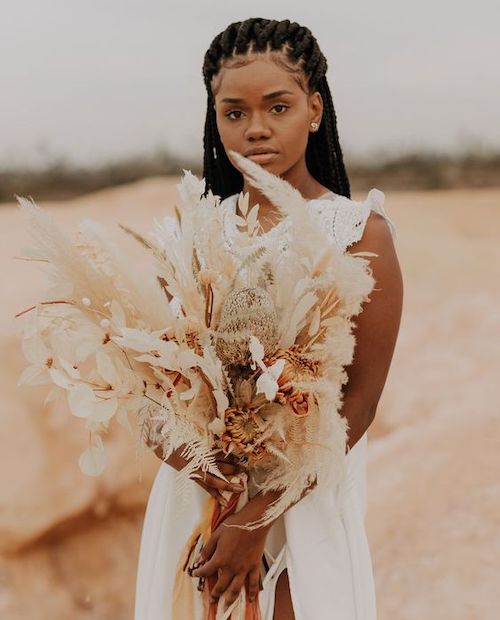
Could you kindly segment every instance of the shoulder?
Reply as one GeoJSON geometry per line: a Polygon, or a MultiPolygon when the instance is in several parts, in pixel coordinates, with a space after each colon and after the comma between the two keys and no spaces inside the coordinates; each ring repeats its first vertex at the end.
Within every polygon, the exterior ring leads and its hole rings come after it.
{"type": "Polygon", "coordinates": [[[371,296],[371,312],[376,320],[382,322],[388,319],[389,315],[393,312],[395,323],[398,323],[401,312],[404,285],[401,268],[394,243],[395,233],[395,227],[383,208],[382,203],[373,204],[367,200],[364,227],[347,249],[348,253],[353,255],[367,253],[365,256],[368,261],[372,275],[375,280],[374,292],[371,296]]]}

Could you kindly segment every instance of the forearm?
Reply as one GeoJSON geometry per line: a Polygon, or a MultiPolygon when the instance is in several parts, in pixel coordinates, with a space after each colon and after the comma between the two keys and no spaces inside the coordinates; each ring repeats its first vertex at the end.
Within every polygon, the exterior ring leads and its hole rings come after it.
{"type": "Polygon", "coordinates": [[[153,450],[156,456],[162,461],[174,468],[175,470],[179,471],[189,462],[184,458],[180,456],[185,446],[183,443],[180,447],[173,451],[171,455],[165,460],[163,453],[163,449],[161,445],[156,446],[153,450]]]}
{"type": "Polygon", "coordinates": [[[372,422],[374,417],[373,413],[376,407],[370,407],[367,403],[365,399],[346,394],[339,414],[346,419],[348,423],[348,439],[346,445],[346,453],[358,442],[365,433],[372,422]]]}
{"type": "Polygon", "coordinates": [[[156,456],[163,462],[169,465],[178,471],[179,471],[185,466],[188,461],[180,456],[184,449],[186,444],[183,444],[171,453],[165,460],[162,444],[163,439],[160,432],[161,424],[157,423],[155,424],[154,420],[149,419],[145,421],[142,431],[145,445],[153,451],[156,456]]]}

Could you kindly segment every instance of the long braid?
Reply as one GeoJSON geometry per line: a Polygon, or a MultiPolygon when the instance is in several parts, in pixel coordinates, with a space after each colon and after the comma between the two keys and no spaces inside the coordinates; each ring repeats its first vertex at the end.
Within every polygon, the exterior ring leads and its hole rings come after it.
{"type": "Polygon", "coordinates": [[[344,163],[337,128],[337,119],[329,86],[326,78],[327,62],[315,38],[309,29],[289,20],[272,20],[261,18],[251,18],[246,20],[233,23],[215,37],[205,55],[202,73],[207,91],[207,110],[203,143],[204,149],[203,175],[206,180],[206,188],[223,199],[243,190],[243,176],[232,164],[227,156],[219,135],[211,85],[212,79],[219,72],[224,60],[250,52],[264,52],[268,49],[285,51],[289,61],[295,65],[300,66],[308,81],[309,92],[319,91],[323,101],[323,116],[318,131],[310,134],[306,150],[306,166],[316,180],[335,193],[350,197],[350,186],[344,163]]]}

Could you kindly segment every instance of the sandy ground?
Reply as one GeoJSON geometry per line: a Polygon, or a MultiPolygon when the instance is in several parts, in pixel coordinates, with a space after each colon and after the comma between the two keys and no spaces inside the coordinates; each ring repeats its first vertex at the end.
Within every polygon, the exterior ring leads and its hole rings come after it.
{"type": "MultiPolygon", "coordinates": [[[[398,231],[396,246],[405,282],[404,315],[392,366],[369,438],[367,532],[372,550],[380,620],[494,620],[500,614],[496,594],[500,569],[500,398],[498,394],[499,342],[500,189],[388,193],[385,206],[398,231]]],[[[134,580],[144,505],[157,464],[153,457],[144,460],[142,481],[138,480],[136,462],[129,462],[130,439],[117,433],[110,438],[111,460],[109,471],[101,480],[83,480],[75,461],[84,440],[78,421],[40,410],[41,389],[14,387],[24,364],[14,314],[34,303],[43,287],[35,265],[13,259],[28,243],[16,205],[0,205],[0,316],[2,415],[0,489],[0,616],[8,620],[82,619],[117,620],[132,619],[134,580]]],[[[113,235],[125,242],[116,221],[147,233],[153,218],[165,214],[177,199],[174,179],[154,179],[96,193],[62,204],[42,203],[64,227],[72,227],[85,216],[108,222],[113,235]]],[[[140,260],[141,250],[129,240],[131,260],[140,260]]]]}

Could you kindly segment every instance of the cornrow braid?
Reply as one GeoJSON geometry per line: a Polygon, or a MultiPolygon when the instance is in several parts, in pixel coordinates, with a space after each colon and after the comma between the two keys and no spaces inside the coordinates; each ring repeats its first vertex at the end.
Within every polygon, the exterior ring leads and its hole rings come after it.
{"type": "Polygon", "coordinates": [[[205,123],[203,144],[204,148],[203,175],[206,181],[206,192],[210,191],[224,199],[233,194],[241,192],[243,188],[243,175],[231,164],[221,141],[216,122],[215,100],[212,91],[212,79],[218,74],[225,60],[251,52],[259,52],[283,50],[290,62],[300,68],[306,77],[310,94],[317,90],[323,99],[323,115],[318,131],[310,134],[306,150],[306,166],[317,181],[334,192],[350,198],[350,186],[345,167],[337,129],[337,119],[329,86],[326,77],[328,65],[315,38],[309,29],[289,20],[272,20],[261,18],[252,18],[232,23],[214,38],[205,55],[202,72],[207,92],[207,111],[205,123]]]}

